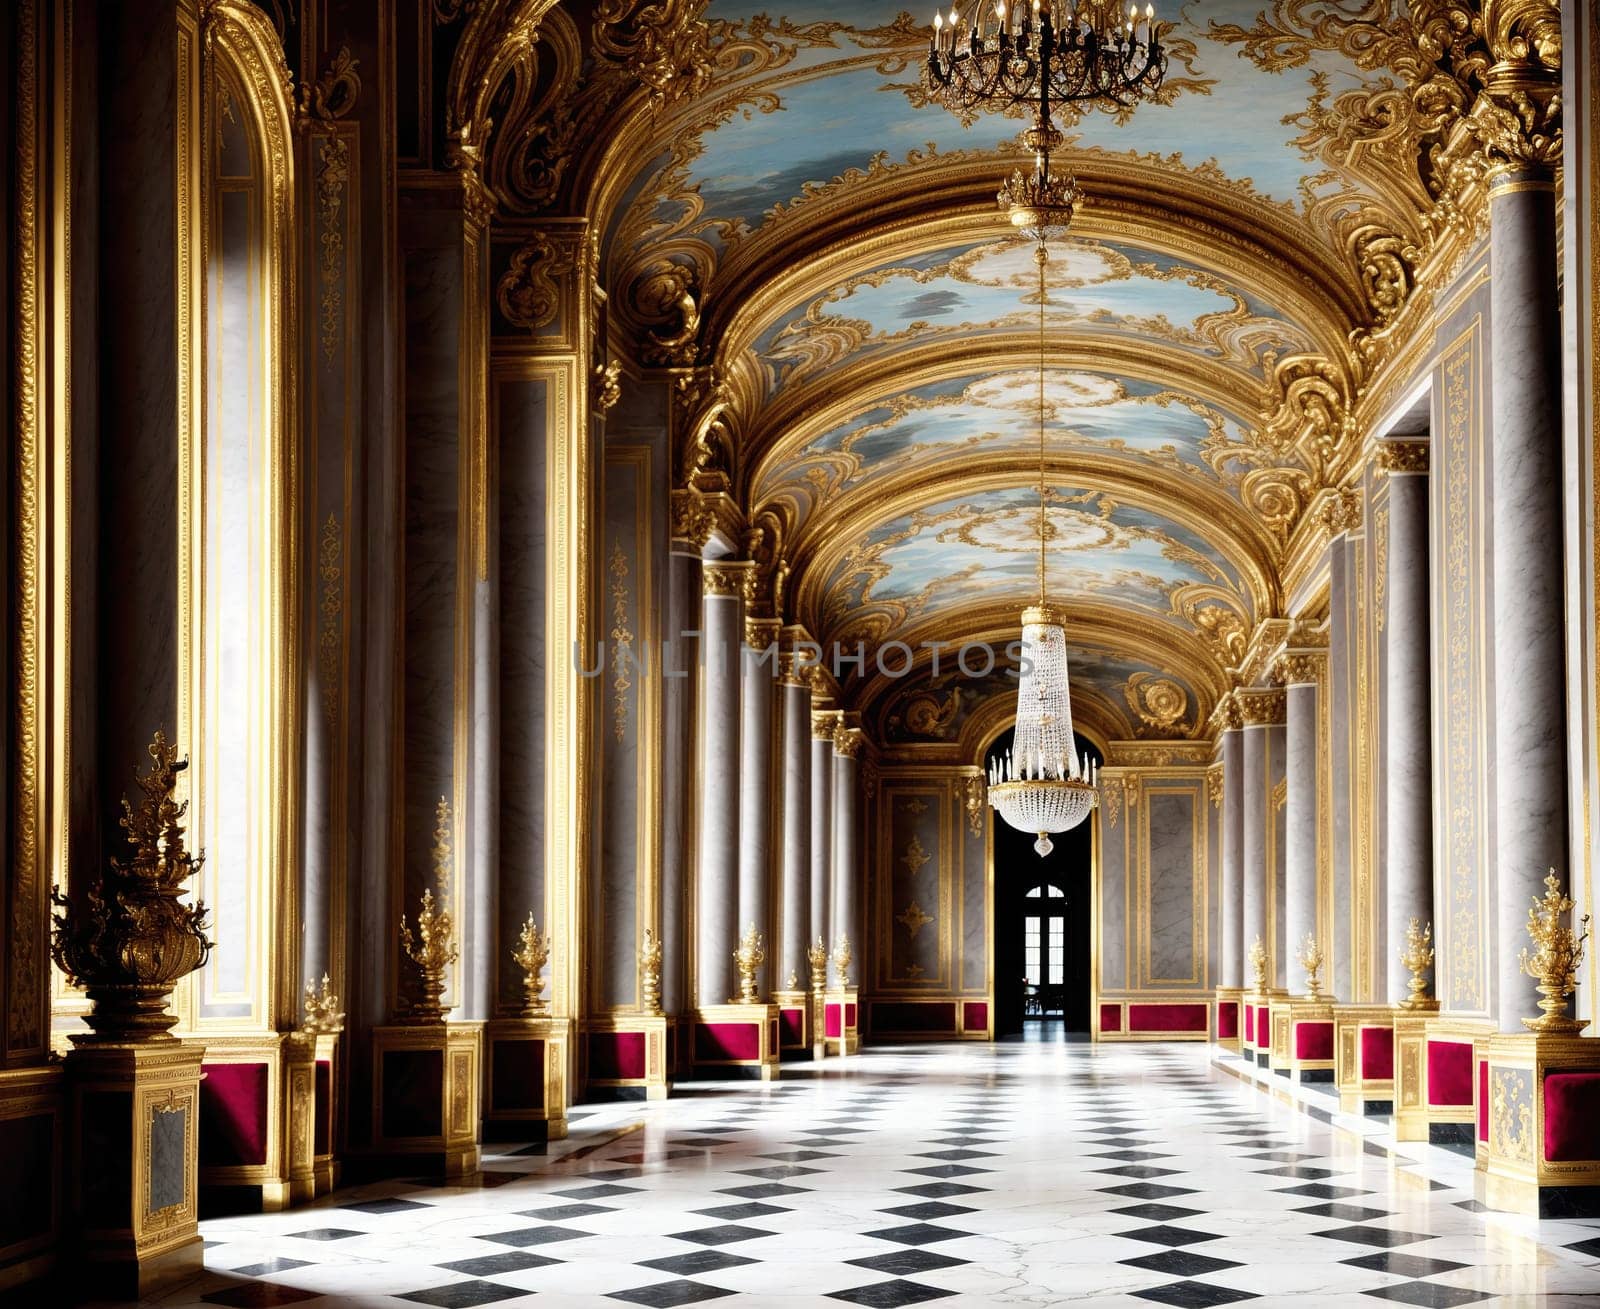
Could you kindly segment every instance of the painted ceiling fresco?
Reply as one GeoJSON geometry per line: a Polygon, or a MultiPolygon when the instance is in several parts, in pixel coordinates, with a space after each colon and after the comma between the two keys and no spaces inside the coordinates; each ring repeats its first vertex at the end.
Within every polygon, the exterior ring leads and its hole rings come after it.
{"type": "MultiPolygon", "coordinates": [[[[928,100],[919,80],[932,13],[827,0],[792,0],[776,12],[739,0],[713,0],[704,12],[717,67],[706,88],[661,112],[607,238],[607,258],[619,284],[641,286],[676,267],[720,325],[713,362],[740,382],[741,488],[750,512],[778,518],[796,613],[821,641],[889,640],[902,628],[1032,596],[1038,400],[1032,361],[1039,306],[1032,250],[991,206],[972,204],[1020,162],[1022,118],[977,114],[968,122],[928,100]],[[925,179],[970,179],[962,210],[907,207],[925,179]],[[737,307],[718,307],[719,275],[740,286],[737,307]]],[[[1305,484],[1306,464],[1260,431],[1282,361],[1342,347],[1352,327],[1350,224],[1373,219],[1403,230],[1419,193],[1413,163],[1339,145],[1340,108],[1396,84],[1397,69],[1296,29],[1360,7],[1331,0],[1165,0],[1169,70],[1158,98],[1125,111],[1066,114],[1064,165],[1086,178],[1124,178],[1169,200],[1098,206],[1093,190],[1068,236],[1052,244],[1045,301],[1047,441],[1058,481],[1050,516],[1051,594],[1081,611],[1133,616],[1176,642],[1207,642],[1223,675],[1268,607],[1293,510],[1261,487],[1305,484]],[[1208,217],[1197,224],[1162,207],[1203,193],[1208,217]]],[[[1164,676],[1145,650],[1102,648],[1104,633],[1083,632],[1087,660],[1076,675],[1106,703],[1123,703],[1130,678],[1164,676]]],[[[1191,708],[1208,691],[1179,687],[1191,708]]]]}
{"type": "MultiPolygon", "coordinates": [[[[1039,496],[1034,488],[1021,487],[976,494],[928,506],[872,527],[860,541],[851,544],[827,575],[823,613],[830,629],[845,640],[883,638],[879,617],[888,614],[902,627],[937,607],[1014,602],[1018,610],[1037,597],[1039,496]]],[[[1172,614],[1176,594],[1186,586],[1220,587],[1237,596],[1242,589],[1238,573],[1201,537],[1148,511],[1120,504],[1093,489],[1052,487],[1046,521],[1048,590],[1051,597],[1093,597],[1161,619],[1172,614]]]]}
{"type": "MultiPolygon", "coordinates": [[[[1092,705],[1079,698],[1075,719],[1108,732],[1114,740],[1142,736],[1187,736],[1199,728],[1208,704],[1185,679],[1141,659],[1069,642],[1067,654],[1071,673],[1076,681],[1102,690],[1092,705]]],[[[928,666],[892,683],[878,698],[873,725],[886,746],[945,746],[959,742],[968,725],[997,701],[1014,702],[1018,686],[1014,665],[1008,665],[1003,648],[994,650],[994,667],[985,674],[985,659],[973,653],[967,663],[971,676],[946,656],[936,677],[928,666]]]]}

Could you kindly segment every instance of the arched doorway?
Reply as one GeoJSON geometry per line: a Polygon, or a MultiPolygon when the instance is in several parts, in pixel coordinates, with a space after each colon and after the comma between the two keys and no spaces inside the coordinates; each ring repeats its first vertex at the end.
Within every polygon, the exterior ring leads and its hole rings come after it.
{"type": "MultiPolygon", "coordinates": [[[[1014,830],[996,815],[992,820],[991,863],[994,915],[995,1036],[1025,1033],[1089,1033],[1092,960],[1091,916],[1094,885],[1094,815],[1074,830],[1056,836],[1051,854],[1041,858],[1033,848],[1035,835],[1014,830]]],[[[984,763],[1011,747],[1014,731],[1009,729],[991,742],[984,755],[984,763]]],[[[1080,735],[1075,738],[1080,755],[1101,763],[1102,752],[1080,735]]]]}

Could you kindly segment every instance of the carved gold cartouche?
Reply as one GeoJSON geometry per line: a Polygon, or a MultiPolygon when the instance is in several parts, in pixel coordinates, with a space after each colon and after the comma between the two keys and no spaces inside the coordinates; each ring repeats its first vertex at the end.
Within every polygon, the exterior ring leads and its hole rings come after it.
{"type": "Polygon", "coordinates": [[[1531,956],[1526,948],[1518,956],[1523,972],[1537,980],[1542,1016],[1522,1019],[1525,1028],[1543,1034],[1576,1034],[1589,1024],[1566,1015],[1567,998],[1575,989],[1577,972],[1582,962],[1589,921],[1587,914],[1577,921],[1577,930],[1562,921],[1574,908],[1574,902],[1562,893],[1560,880],[1552,867],[1545,881],[1546,891],[1529,909],[1527,930],[1535,948],[1531,956]]]}
{"type": "Polygon", "coordinates": [[[126,862],[112,858],[106,870],[80,882],[67,897],[53,890],[52,954],[69,981],[85,990],[92,1006],[85,1019],[92,1032],[72,1038],[75,1043],[130,1043],[173,1040],[169,1030],[178,1019],[166,1009],[172,989],[181,978],[205,964],[211,950],[203,903],[185,904],[181,898],[184,885],[200,869],[204,854],[191,855],[185,847],[182,820],[188,805],[176,799],[178,774],[189,766],[159,729],[147,749],[154,763],[148,773],[135,779],[145,796],[136,809],[123,797],[121,823],[134,854],[126,862]]]}

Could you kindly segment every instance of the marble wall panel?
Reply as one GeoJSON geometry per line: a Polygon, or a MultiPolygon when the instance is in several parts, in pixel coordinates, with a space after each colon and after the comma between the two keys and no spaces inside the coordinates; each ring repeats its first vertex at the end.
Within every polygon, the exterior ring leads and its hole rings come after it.
{"type": "Polygon", "coordinates": [[[1137,824],[1123,805],[1114,818],[1112,809],[1103,806],[1096,817],[1099,871],[1096,919],[1092,926],[1098,964],[1098,989],[1103,990],[1126,990],[1134,985],[1130,944],[1131,900],[1130,872],[1136,865],[1137,851],[1132,838],[1137,824]]]}
{"type": "MultiPolygon", "coordinates": [[[[500,957],[511,945],[530,911],[545,926],[545,675],[547,655],[544,639],[546,591],[546,459],[548,383],[542,380],[497,378],[491,399],[497,462],[499,561],[498,603],[500,747],[499,812],[500,957]]],[[[501,958],[496,993],[501,1005],[517,1005],[522,997],[519,970],[501,958]]]]}
{"type": "Polygon", "coordinates": [[[962,880],[960,958],[958,989],[968,993],[983,993],[989,990],[991,941],[989,873],[990,825],[996,819],[986,803],[978,812],[976,824],[964,804],[960,823],[962,880]]]}
{"type": "Polygon", "coordinates": [[[948,989],[952,981],[949,951],[953,902],[950,885],[961,855],[951,838],[952,802],[948,787],[940,780],[884,783],[884,813],[880,816],[889,836],[880,851],[880,878],[889,891],[880,903],[881,919],[877,929],[880,948],[878,989],[948,989]]]}
{"type": "Polygon", "coordinates": [[[1147,786],[1142,806],[1145,878],[1145,894],[1140,898],[1146,951],[1144,985],[1154,987],[1170,984],[1200,986],[1205,979],[1200,937],[1204,898],[1203,834],[1198,806],[1203,802],[1201,792],[1194,786],[1170,789],[1147,786]]]}

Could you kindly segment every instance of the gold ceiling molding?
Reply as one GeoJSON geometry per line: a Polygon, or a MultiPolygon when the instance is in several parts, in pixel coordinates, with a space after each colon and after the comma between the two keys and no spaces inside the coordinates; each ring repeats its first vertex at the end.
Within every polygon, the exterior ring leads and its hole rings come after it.
{"type": "MultiPolygon", "coordinates": [[[[1015,725],[1017,698],[1013,695],[989,697],[968,718],[957,743],[914,743],[881,746],[881,754],[886,761],[975,765],[981,767],[998,739],[1015,725]]],[[[1104,756],[1109,742],[1119,739],[1131,731],[1126,715],[1109,699],[1093,688],[1079,686],[1075,682],[1073,689],[1074,732],[1088,741],[1104,756]]]]}
{"type": "Polygon", "coordinates": [[[1242,688],[1247,688],[1265,677],[1273,659],[1289,638],[1294,626],[1290,620],[1281,618],[1265,618],[1258,623],[1248,644],[1245,657],[1234,671],[1235,678],[1242,688]]]}
{"type": "Polygon", "coordinates": [[[1213,748],[1209,741],[1143,741],[1115,740],[1108,743],[1105,755],[1106,767],[1141,768],[1179,768],[1206,767],[1211,763],[1213,748]]]}
{"type": "Polygon", "coordinates": [[[1272,678],[1285,686],[1304,685],[1320,685],[1326,683],[1329,660],[1327,649],[1296,649],[1284,651],[1277,656],[1272,666],[1272,678]]]}
{"type": "Polygon", "coordinates": [[[711,598],[744,598],[755,566],[748,561],[736,560],[716,560],[703,563],[701,573],[702,595],[711,598]]]}
{"type": "Polygon", "coordinates": [[[1130,677],[1123,689],[1124,697],[1136,717],[1152,734],[1169,735],[1188,735],[1192,727],[1185,721],[1190,707],[1188,694],[1180,684],[1170,678],[1147,672],[1139,672],[1130,677]]]}

